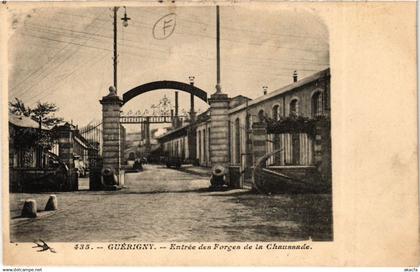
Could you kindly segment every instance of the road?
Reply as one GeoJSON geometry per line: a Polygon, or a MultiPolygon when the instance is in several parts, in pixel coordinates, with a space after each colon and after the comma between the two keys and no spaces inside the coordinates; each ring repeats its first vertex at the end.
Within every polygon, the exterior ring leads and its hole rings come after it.
{"type": "Polygon", "coordinates": [[[222,192],[211,192],[207,191],[209,179],[172,169],[168,169],[161,166],[146,165],[143,172],[126,174],[126,188],[119,191],[107,192],[97,192],[85,191],[56,193],[59,207],[58,211],[50,213],[41,213],[37,219],[24,219],[18,218],[24,200],[30,198],[36,199],[40,210],[44,207],[50,193],[30,194],[10,194],[11,230],[11,241],[20,242],[29,242],[40,238],[46,241],[57,242],[97,242],[130,241],[165,242],[175,241],[196,242],[225,241],[293,241],[311,238],[315,240],[332,240],[331,196],[327,195],[279,195],[271,196],[256,194],[246,190],[238,190],[222,192]]]}

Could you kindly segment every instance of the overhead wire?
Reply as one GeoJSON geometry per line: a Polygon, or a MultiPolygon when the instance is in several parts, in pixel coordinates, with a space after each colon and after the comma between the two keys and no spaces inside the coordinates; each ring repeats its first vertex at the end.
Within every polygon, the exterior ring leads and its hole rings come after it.
{"type": "MultiPolygon", "coordinates": [[[[93,41],[101,42],[100,38],[111,39],[112,37],[96,33],[100,30],[97,30],[95,34],[90,32],[84,31],[80,31],[58,27],[36,26],[28,26],[34,28],[38,27],[38,32],[44,30],[44,34],[52,34],[56,33],[61,30],[71,33],[80,34],[77,40],[84,40],[85,42],[78,43],[73,41],[65,41],[48,37],[37,36],[32,34],[26,33],[22,35],[26,35],[31,36],[35,38],[58,42],[67,43],[66,47],[70,45],[77,46],[79,49],[75,53],[82,47],[93,49],[97,49],[107,51],[113,51],[110,49],[104,48],[86,43],[89,41],[93,41]],[[83,35],[88,35],[88,37],[81,36],[83,35]],[[91,36],[100,37],[98,38],[94,38],[91,36]]],[[[215,39],[215,37],[193,33],[184,33],[181,31],[176,31],[175,33],[183,35],[188,35],[201,37],[206,38],[215,39]]],[[[262,60],[257,58],[252,59],[256,62],[258,62],[257,65],[262,65],[262,60]]],[[[47,64],[56,58],[60,54],[56,53],[46,64],[47,64]]],[[[261,44],[243,42],[239,42],[240,43],[262,46],[261,44]]],[[[303,65],[307,64],[311,64],[310,61],[306,62],[305,60],[300,62],[303,65]]],[[[17,84],[22,84],[29,79],[32,75],[17,84]]],[[[60,67],[62,63],[69,59],[73,54],[72,54],[57,66],[60,67]]],[[[308,50],[311,51],[319,52],[324,52],[327,50],[308,50]]],[[[325,64],[312,63],[312,65],[318,66],[322,66],[325,64]]],[[[155,49],[149,48],[141,48],[141,49],[153,51],[155,49]]],[[[296,50],[296,48],[276,47],[277,48],[292,49],[296,50]]],[[[239,41],[235,41],[226,39],[221,39],[230,42],[237,42],[239,41]]],[[[270,61],[273,61],[273,59],[267,59],[267,64],[270,65],[270,61]]],[[[305,69],[308,71],[316,71],[316,69],[305,69]]],[[[109,21],[102,19],[97,18],[98,21],[109,21]]],[[[250,72],[256,72],[254,71],[247,71],[241,70],[245,73],[250,72]]],[[[49,73],[40,80],[42,80],[50,75],[49,73]]],[[[204,59],[210,60],[214,60],[214,58],[204,58],[204,59]]],[[[129,22],[135,25],[139,24],[136,22],[129,22]]],[[[163,50],[155,50],[158,52],[166,52],[163,50]]],[[[123,47],[130,47],[125,44],[123,44],[123,47]]],[[[144,56],[137,55],[137,57],[146,57],[144,56]]],[[[242,29],[233,29],[239,31],[242,29]]],[[[133,55],[133,53],[128,53],[129,55],[133,55]]],[[[202,58],[204,57],[200,55],[198,57],[202,58]]],[[[282,74],[276,73],[276,75],[282,75],[282,74]]],[[[132,35],[136,35],[135,33],[131,33],[132,35]]],[[[263,71],[263,73],[267,73],[267,71],[263,71]]],[[[295,65],[298,64],[295,60],[295,65]]],[[[139,44],[134,41],[131,42],[139,44]]],[[[16,84],[14,88],[18,87],[16,84]]],[[[89,16],[82,16],[85,17],[91,17],[89,16]]],[[[35,71],[30,74],[36,73],[35,71]]],[[[147,57],[151,57],[148,54],[147,57]]],[[[163,57],[158,59],[164,59],[163,57]]],[[[133,46],[132,48],[137,48],[133,46]]],[[[305,49],[304,51],[309,51],[305,49]]],[[[41,68],[40,66],[38,70],[41,68]]],[[[198,56],[191,56],[196,57],[198,56]]],[[[27,89],[23,90],[26,91],[27,89]]]]}
{"type": "MultiPolygon", "coordinates": [[[[292,64],[311,64],[321,66],[326,64],[324,63],[320,63],[312,62],[308,60],[303,60],[305,61],[293,61],[292,64]]],[[[150,48],[136,47],[128,45],[124,43],[125,44],[121,44],[122,47],[132,47],[136,49],[148,50],[152,51],[161,52],[168,52],[165,50],[157,50],[150,48]]],[[[279,61],[272,58],[270,59],[266,59],[255,57],[254,58],[250,57],[246,59],[255,59],[256,61],[265,60],[270,61],[274,61],[272,60],[279,61]]],[[[98,34],[100,35],[94,35],[96,36],[112,39],[112,37],[107,36],[98,34]]],[[[94,39],[102,44],[103,44],[103,41],[99,39],[94,39]]],[[[86,32],[80,32],[86,34],[90,34],[92,33],[86,32]]],[[[57,28],[61,30],[65,30],[67,29],[61,28],[57,28]]],[[[98,48],[98,49],[107,50],[109,49],[98,48]]],[[[70,31],[76,33],[79,31],[70,31]]],[[[86,37],[82,37],[80,38],[86,39],[86,37]]],[[[283,63],[286,61],[282,60],[282,64],[283,63]]],[[[125,36],[124,38],[124,42],[126,40],[125,36]]],[[[54,33],[58,33],[56,32],[51,32],[54,33]]],[[[50,32],[45,32],[48,33],[50,32]]]]}
{"type": "MultiPolygon", "coordinates": [[[[109,49],[88,45],[86,43],[77,43],[65,41],[60,40],[56,39],[49,38],[36,36],[32,35],[34,37],[41,39],[46,39],[52,41],[60,42],[64,42],[68,43],[81,47],[86,47],[90,48],[103,50],[107,51],[111,51],[113,50],[109,49]]],[[[45,93],[47,91],[51,89],[52,88],[50,88],[46,90],[42,90],[39,94],[45,93]]],[[[30,97],[30,101],[31,100],[37,95],[37,93],[30,97]]],[[[74,71],[64,78],[65,79],[69,76],[73,74],[74,71]]],[[[50,74],[48,74],[41,79],[41,80],[48,76],[50,74]]],[[[85,41],[91,40],[91,38],[89,38],[85,41]]],[[[129,55],[133,55],[134,54],[130,52],[129,55]]],[[[46,95],[42,96],[40,97],[42,98],[46,96],[46,95]]],[[[63,61],[65,61],[69,58],[67,58],[63,61]]],[[[144,56],[138,56],[141,57],[146,57],[144,56]]],[[[148,57],[150,58],[150,54],[148,57]]],[[[157,58],[160,59],[162,58],[157,58]]],[[[64,62],[60,63],[61,64],[64,62]]]]}
{"type": "MultiPolygon", "coordinates": [[[[275,48],[293,50],[298,50],[312,52],[323,52],[326,50],[320,49],[305,49],[297,47],[289,47],[270,45],[266,45],[266,46],[275,48]]],[[[201,37],[209,39],[216,39],[216,37],[212,36],[195,33],[181,32],[178,30],[173,33],[178,34],[184,35],[201,37]]],[[[221,27],[221,29],[229,29],[242,32],[265,33],[272,35],[276,35],[273,33],[252,31],[252,30],[238,28],[226,27],[221,27]]],[[[226,42],[245,44],[256,46],[261,46],[261,44],[249,42],[245,42],[227,39],[225,38],[221,38],[221,41],[228,41],[226,42]]],[[[315,39],[315,37],[308,36],[303,36],[292,34],[282,34],[280,35],[288,38],[292,37],[306,39],[315,39]]],[[[146,27],[152,30],[153,23],[142,23],[133,21],[129,23],[131,24],[146,27]]],[[[77,16],[87,18],[91,18],[88,16],[78,14],[77,16]]],[[[183,18],[180,20],[186,20],[190,22],[192,21],[183,18]]],[[[126,32],[130,34],[130,30],[126,32]]],[[[207,24],[206,25],[207,27],[211,27],[207,24]]]]}
{"type": "MultiPolygon", "coordinates": [[[[53,66],[47,66],[46,69],[45,69],[42,71],[41,72],[37,77],[37,78],[43,73],[46,71],[48,71],[48,68],[52,69],[55,67],[53,66]]],[[[21,94],[25,92],[25,91],[29,89],[27,88],[23,89],[21,91],[17,91],[16,94],[21,94]]],[[[41,81],[45,78],[50,74],[51,74],[51,72],[47,74],[47,76],[42,77],[42,79],[37,81],[37,83],[34,83],[35,85],[41,81]]],[[[62,62],[57,66],[60,67],[65,60],[69,59],[67,58],[65,58],[63,62],[62,62]]],[[[95,19],[94,20],[88,25],[92,25],[94,23],[95,19]]],[[[68,49],[69,46],[65,46],[64,49],[68,49]]],[[[32,85],[28,87],[33,87],[33,85],[32,85]]],[[[72,55],[71,53],[70,56],[72,55]]]]}
{"type": "MultiPolygon", "coordinates": [[[[89,45],[87,45],[87,41],[91,40],[93,38],[91,37],[87,38],[85,41],[85,43],[77,43],[70,41],[64,41],[57,39],[50,38],[37,36],[36,35],[26,34],[28,33],[22,35],[26,35],[31,36],[40,39],[48,40],[50,41],[63,42],[74,45],[82,47],[85,47],[93,49],[98,49],[108,51],[113,51],[110,49],[105,48],[89,45]]],[[[56,67],[62,66],[61,65],[62,63],[70,58],[73,55],[71,55],[67,58],[56,67]]],[[[50,75],[49,73],[39,80],[42,80],[50,75]]],[[[22,91],[24,92],[29,88],[27,88],[22,91]]],[[[131,55],[133,55],[133,53],[128,53],[131,55]]],[[[143,57],[145,56],[141,56],[139,57],[143,57]]],[[[78,50],[75,52],[76,53],[78,50]]],[[[157,58],[160,59],[162,58],[157,58]]]]}
{"type": "Polygon", "coordinates": [[[50,93],[49,91],[58,86],[68,78],[77,72],[82,72],[84,68],[88,67],[92,67],[94,66],[102,60],[104,60],[104,54],[101,55],[99,55],[99,57],[87,62],[84,62],[84,64],[80,66],[76,66],[75,69],[74,69],[63,78],[57,82],[52,86],[44,90],[43,91],[43,95],[34,95],[27,101],[32,101],[33,98],[37,98],[38,101],[40,101],[51,94],[50,93]]]}
{"type": "MultiPolygon", "coordinates": [[[[79,34],[81,39],[87,39],[81,35],[95,36],[100,38],[104,38],[108,39],[113,40],[113,38],[111,34],[110,36],[101,34],[83,31],[74,30],[66,28],[61,27],[41,26],[43,25],[32,24],[30,25],[28,24],[25,26],[31,29],[34,29],[39,32],[50,33],[57,33],[64,36],[65,35],[79,34]],[[62,32],[65,31],[64,33],[62,32]]],[[[168,51],[166,50],[158,49],[139,46],[134,46],[126,45],[137,49],[147,50],[166,53],[168,51]]],[[[126,41],[139,45],[140,43],[137,41],[125,38],[125,42],[126,41]]],[[[103,41],[97,38],[93,39],[99,41],[103,42],[103,41]]]]}
{"type": "MultiPolygon", "coordinates": [[[[67,41],[40,36],[29,34],[21,33],[21,35],[33,37],[33,38],[44,39],[50,41],[58,42],[63,43],[70,43],[70,44],[86,48],[103,50],[112,52],[113,50],[108,48],[104,48],[91,45],[84,44],[80,43],[70,42],[72,41],[67,41]]],[[[142,55],[131,53],[128,53],[134,56],[143,57],[154,58],[158,59],[163,60],[163,58],[158,58],[148,55],[142,55]]]]}
{"type": "MultiPolygon", "coordinates": [[[[301,49],[294,47],[293,48],[289,47],[285,47],[273,46],[276,48],[291,49],[298,50],[311,51],[320,52],[324,52],[327,50],[317,50],[309,49],[311,50],[305,49],[301,49]]],[[[198,35],[200,34],[185,33],[183,32],[179,33],[181,31],[177,31],[177,33],[178,33],[182,35],[198,35]]],[[[215,39],[215,38],[210,36],[204,35],[200,35],[200,36],[208,38],[215,39]]],[[[138,35],[136,34],[131,32],[127,31],[129,33],[134,35],[138,35]]],[[[139,23],[133,22],[130,23],[137,25],[139,23]]],[[[227,40],[230,42],[237,42],[239,41],[235,41],[227,40]]],[[[262,46],[259,44],[255,43],[252,45],[257,45],[262,46]]],[[[152,50],[154,49],[148,48],[146,50],[152,50]]],[[[84,16],[80,15],[80,16],[85,17],[90,17],[88,16],[84,16]]],[[[246,44],[253,44],[251,43],[243,43],[246,44]]],[[[234,29],[237,30],[243,30],[241,29],[234,29]]],[[[146,24],[142,24],[140,25],[144,25],[146,24]]],[[[221,40],[225,40],[227,39],[223,39],[221,40]]],[[[112,38],[110,37],[109,37],[107,38],[112,38]]],[[[304,60],[305,62],[307,61],[305,60],[304,60]]],[[[79,16],[78,14],[77,16],[79,16]]],[[[129,40],[128,38],[127,40],[129,40]]]]}
{"type": "Polygon", "coordinates": [[[36,73],[42,69],[43,67],[47,65],[52,61],[64,50],[70,45],[68,44],[69,45],[65,45],[59,50],[50,58],[49,58],[47,62],[41,65],[36,69],[32,72],[30,74],[17,84],[12,87],[11,86],[11,90],[13,90],[17,88],[19,86],[25,82],[30,78],[36,73]]]}
{"type": "MultiPolygon", "coordinates": [[[[48,72],[40,79],[32,85],[25,89],[24,92],[35,85],[38,85],[43,80],[49,76],[57,70],[57,68],[61,67],[63,64],[77,53],[79,52],[80,48],[81,47],[76,47],[74,51],[69,53],[69,55],[62,60],[64,61],[62,61],[53,68],[50,69],[54,69],[52,71],[48,72]]],[[[91,22],[90,26],[91,25],[94,23],[95,19],[91,22]]]]}

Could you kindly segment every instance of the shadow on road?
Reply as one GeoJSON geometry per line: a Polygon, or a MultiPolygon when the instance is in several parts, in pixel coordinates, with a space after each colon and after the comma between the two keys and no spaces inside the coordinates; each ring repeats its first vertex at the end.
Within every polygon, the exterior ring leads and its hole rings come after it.
{"type": "Polygon", "coordinates": [[[259,193],[257,192],[252,190],[242,189],[235,189],[233,190],[224,191],[218,192],[214,191],[210,191],[208,192],[212,192],[212,196],[243,196],[252,195],[256,195],[259,193]]]}
{"type": "MultiPolygon", "coordinates": [[[[137,195],[141,195],[166,194],[176,194],[191,193],[206,194],[210,194],[213,196],[242,196],[258,194],[255,192],[250,190],[246,190],[240,189],[242,190],[220,191],[214,191],[210,190],[207,188],[197,188],[199,189],[177,190],[164,190],[142,191],[136,191],[124,189],[118,191],[117,194],[137,195]]],[[[114,195],[116,192],[107,191],[103,191],[102,190],[101,195],[114,195]]]]}
{"type": "MultiPolygon", "coordinates": [[[[128,188],[126,188],[117,192],[119,194],[136,194],[140,195],[151,194],[155,194],[174,193],[202,193],[211,192],[206,188],[193,189],[185,190],[165,190],[145,191],[131,191],[126,189],[128,188]]],[[[110,192],[104,191],[102,191],[101,194],[106,195],[108,194],[111,195],[115,194],[116,192],[108,191],[110,192]]]]}

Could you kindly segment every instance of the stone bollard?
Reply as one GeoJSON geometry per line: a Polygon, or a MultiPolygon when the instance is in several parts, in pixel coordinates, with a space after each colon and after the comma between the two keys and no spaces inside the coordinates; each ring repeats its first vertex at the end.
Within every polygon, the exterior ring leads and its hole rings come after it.
{"type": "Polygon", "coordinates": [[[21,215],[23,217],[29,218],[33,218],[37,217],[37,205],[35,200],[33,199],[29,199],[25,200],[21,215]]]}
{"type": "Polygon", "coordinates": [[[210,180],[211,186],[210,184],[210,189],[215,190],[221,190],[225,184],[226,168],[221,165],[217,165],[213,167],[212,171],[212,175],[210,180]]]}
{"type": "Polygon", "coordinates": [[[57,210],[57,199],[56,195],[50,195],[50,196],[47,203],[45,207],[45,211],[50,211],[57,210]]]}
{"type": "Polygon", "coordinates": [[[105,186],[111,186],[116,185],[118,184],[118,180],[116,174],[115,175],[115,170],[108,167],[104,167],[102,171],[102,176],[103,182],[105,186]]]}

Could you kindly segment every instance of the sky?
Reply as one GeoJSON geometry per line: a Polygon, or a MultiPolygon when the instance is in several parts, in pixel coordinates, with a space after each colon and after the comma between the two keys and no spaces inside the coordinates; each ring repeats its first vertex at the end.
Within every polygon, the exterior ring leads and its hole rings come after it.
{"type": "MultiPolygon", "coordinates": [[[[38,101],[55,103],[60,109],[57,115],[80,126],[101,118],[102,113],[99,101],[101,97],[108,94],[108,89],[113,83],[113,10],[108,7],[93,8],[48,8],[9,10],[9,101],[16,97],[33,107],[38,101]]],[[[262,95],[264,85],[270,92],[291,83],[293,71],[297,70],[299,79],[329,67],[329,53],[328,30],[319,17],[309,11],[291,8],[283,9],[248,8],[244,6],[222,6],[220,10],[221,32],[221,81],[222,91],[230,96],[243,95],[253,99],[262,95]]],[[[124,7],[118,9],[118,94],[120,95],[137,86],[157,80],[173,80],[188,83],[190,75],[195,77],[195,85],[207,92],[209,96],[215,92],[216,76],[216,7],[211,7],[126,7],[127,16],[131,18],[127,27],[123,27],[120,18],[124,16],[124,7]],[[162,22],[158,20],[169,13],[175,24],[172,34],[161,40],[162,22]]],[[[134,112],[148,110],[165,96],[174,103],[174,90],[159,90],[137,96],[124,105],[121,110],[134,112]]],[[[180,108],[189,111],[189,93],[180,92],[180,108]]],[[[195,97],[195,108],[204,111],[208,108],[208,104],[195,97]]]]}

